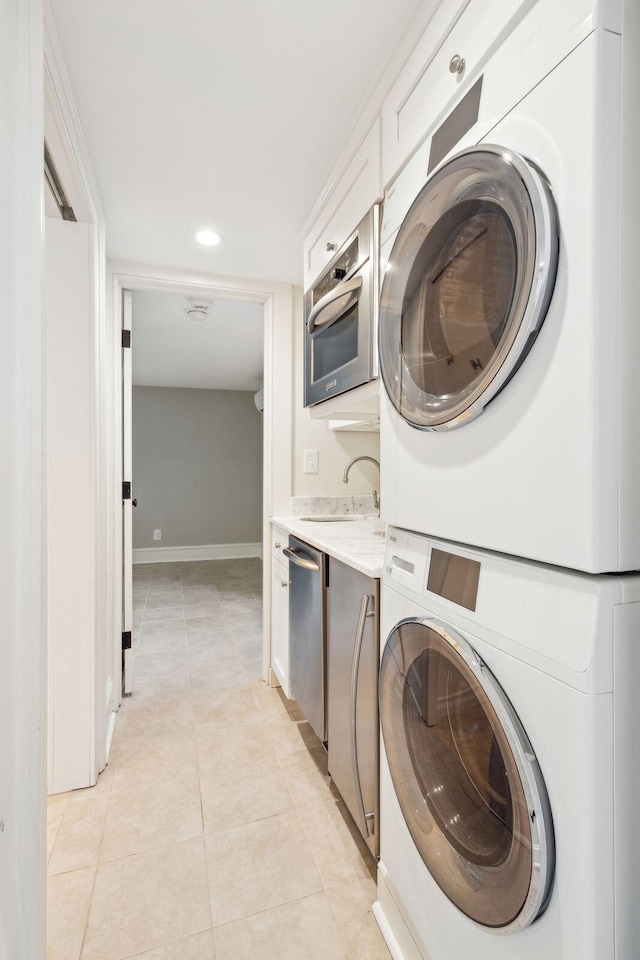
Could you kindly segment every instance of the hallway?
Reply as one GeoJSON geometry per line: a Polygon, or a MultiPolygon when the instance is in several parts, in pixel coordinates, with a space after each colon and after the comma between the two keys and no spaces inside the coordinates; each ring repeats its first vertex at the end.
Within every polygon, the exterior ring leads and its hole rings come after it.
{"type": "Polygon", "coordinates": [[[253,559],[134,566],[134,696],[124,701],[118,717],[110,762],[94,788],[48,798],[48,960],[349,960],[388,960],[389,955],[369,908],[375,897],[375,867],[364,846],[353,839],[345,809],[326,773],[326,752],[294,705],[261,681],[262,611],[262,561],[253,559]]]}

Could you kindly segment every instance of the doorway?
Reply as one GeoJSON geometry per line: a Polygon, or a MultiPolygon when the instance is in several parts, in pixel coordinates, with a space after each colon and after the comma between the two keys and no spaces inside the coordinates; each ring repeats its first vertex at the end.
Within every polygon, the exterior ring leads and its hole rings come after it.
{"type": "MultiPolygon", "coordinates": [[[[128,432],[127,411],[131,409],[131,475],[127,474],[132,517],[131,534],[125,521],[125,557],[132,556],[132,571],[125,570],[125,599],[127,576],[132,576],[131,659],[135,664],[135,684],[144,686],[147,679],[200,667],[214,668],[209,642],[225,654],[215,665],[234,683],[262,675],[262,580],[263,472],[264,305],[258,302],[215,297],[215,291],[202,290],[196,297],[165,290],[134,290],[131,295],[130,337],[126,337],[132,369],[131,399],[123,397],[125,438],[128,432]]],[[[125,669],[124,690],[129,694],[131,682],[125,669]]]]}
{"type": "MultiPolygon", "coordinates": [[[[111,339],[115,356],[122,358],[122,323],[124,290],[137,296],[144,293],[177,295],[183,311],[193,299],[220,302],[220,310],[226,309],[223,302],[261,309],[264,341],[262,366],[264,378],[261,415],[263,460],[261,528],[260,545],[269,541],[270,516],[289,511],[292,479],[291,426],[293,333],[293,287],[283,283],[232,279],[112,261],[109,267],[108,287],[111,303],[108,311],[112,319],[111,339]]],[[[121,447],[123,415],[122,404],[122,363],[114,363],[111,418],[116,437],[113,481],[114,489],[120,489],[124,477],[121,447]]],[[[270,551],[263,551],[263,614],[261,678],[274,683],[270,669],[270,591],[264,587],[271,579],[270,551]]],[[[114,609],[122,606],[122,565],[123,551],[122,524],[114,527],[113,580],[114,609]]],[[[118,648],[116,668],[120,676],[122,666],[122,653],[118,648]]],[[[253,546],[247,559],[259,552],[262,547],[251,541],[253,546]]],[[[196,551],[190,555],[192,559],[208,559],[196,551]]],[[[175,561],[175,554],[163,557],[162,562],[175,561]]],[[[179,546],[206,547],[212,544],[183,544],[179,546]]],[[[163,529],[152,523],[151,530],[163,529]]],[[[197,323],[185,317],[184,322],[197,323]]],[[[253,374],[260,375],[255,365],[253,374]]],[[[136,334],[134,328],[132,335],[134,344],[136,334]]]]}

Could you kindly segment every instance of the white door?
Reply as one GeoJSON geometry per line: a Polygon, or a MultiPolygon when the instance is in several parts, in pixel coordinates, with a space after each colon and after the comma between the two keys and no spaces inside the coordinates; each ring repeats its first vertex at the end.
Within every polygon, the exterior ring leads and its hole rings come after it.
{"type": "Polygon", "coordinates": [[[97,729],[108,727],[98,715],[105,701],[96,688],[96,558],[95,535],[96,488],[94,456],[95,433],[92,365],[93,337],[92,228],[87,224],[46,218],[45,255],[45,410],[46,608],[48,663],[48,787],[51,794],[89,786],[96,782],[100,761],[96,747],[97,729]]]}
{"type": "Polygon", "coordinates": [[[124,289],[122,308],[122,373],[123,449],[122,454],[123,471],[122,510],[123,532],[123,569],[122,654],[122,692],[124,696],[130,696],[133,689],[133,666],[132,643],[133,620],[132,601],[132,509],[136,502],[132,498],[132,370],[131,347],[132,309],[132,292],[124,289]]]}

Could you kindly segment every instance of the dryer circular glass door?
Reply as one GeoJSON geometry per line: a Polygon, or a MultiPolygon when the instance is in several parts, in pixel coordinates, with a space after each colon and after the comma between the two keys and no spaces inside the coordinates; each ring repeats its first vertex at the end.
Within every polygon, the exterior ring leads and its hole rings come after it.
{"type": "Polygon", "coordinates": [[[448,430],[474,419],[510,379],[530,349],[547,310],[555,284],[558,250],[558,229],[554,201],[546,181],[525,159],[508,150],[490,145],[483,145],[461,152],[436,171],[416,198],[399,230],[387,264],[381,296],[379,331],[380,368],[387,393],[401,416],[415,428],[448,430]]]}
{"type": "Polygon", "coordinates": [[[396,625],[387,642],[380,667],[380,714],[386,757],[399,805],[417,850],[441,890],[465,914],[479,924],[500,933],[510,933],[531,923],[545,908],[553,876],[554,848],[550,807],[539,767],[523,728],[501,687],[465,640],[434,620],[408,619],[396,625]]]}

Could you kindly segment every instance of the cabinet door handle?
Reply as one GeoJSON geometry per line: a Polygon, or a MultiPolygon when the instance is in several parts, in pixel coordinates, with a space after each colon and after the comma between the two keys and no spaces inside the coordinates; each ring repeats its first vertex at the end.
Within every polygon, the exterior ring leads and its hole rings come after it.
{"type": "Polygon", "coordinates": [[[466,64],[465,60],[456,53],[451,59],[449,66],[449,71],[453,74],[458,73],[456,74],[460,75],[464,72],[466,64]]]}
{"type": "Polygon", "coordinates": [[[284,580],[280,582],[282,587],[287,587],[290,585],[291,581],[287,581],[284,580]]]}
{"type": "Polygon", "coordinates": [[[281,549],[281,544],[280,542],[276,542],[274,545],[276,549],[281,549]]]}
{"type": "Polygon", "coordinates": [[[350,695],[351,719],[351,750],[352,770],[361,831],[365,837],[369,837],[370,833],[367,821],[373,819],[373,813],[365,814],[358,762],[357,735],[356,725],[357,719],[357,691],[361,651],[366,620],[367,618],[375,615],[373,611],[368,612],[369,596],[363,595],[357,624],[352,664],[350,695]]]}

